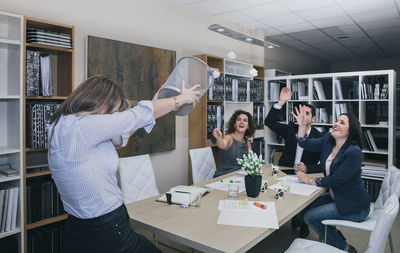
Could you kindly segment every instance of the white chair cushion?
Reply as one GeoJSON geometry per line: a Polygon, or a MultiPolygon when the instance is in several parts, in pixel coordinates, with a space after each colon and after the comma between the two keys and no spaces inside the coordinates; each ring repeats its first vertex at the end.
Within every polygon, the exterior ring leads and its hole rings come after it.
{"type": "Polygon", "coordinates": [[[287,253],[341,253],[346,252],[339,249],[329,245],[315,241],[308,240],[299,238],[296,238],[292,243],[289,248],[284,252],[287,253]]]}
{"type": "Polygon", "coordinates": [[[159,194],[156,183],[154,172],[152,165],[151,160],[149,155],[142,155],[138,156],[120,158],[119,162],[120,176],[121,186],[121,190],[123,194],[124,203],[127,204],[147,198],[155,196],[159,194]]]}
{"type": "Polygon", "coordinates": [[[190,152],[191,161],[192,169],[192,173],[193,183],[195,184],[200,183],[207,180],[212,179],[214,174],[216,170],[216,167],[212,151],[210,147],[205,147],[207,148],[191,149],[190,152]]]}

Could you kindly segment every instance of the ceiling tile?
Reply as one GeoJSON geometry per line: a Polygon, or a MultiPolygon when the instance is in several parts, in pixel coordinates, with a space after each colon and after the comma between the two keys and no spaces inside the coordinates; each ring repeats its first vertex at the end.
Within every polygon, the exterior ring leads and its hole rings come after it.
{"type": "Polygon", "coordinates": [[[282,32],[275,29],[273,28],[267,27],[262,30],[264,30],[264,34],[265,36],[269,36],[282,35],[282,32]]]}
{"type": "Polygon", "coordinates": [[[386,9],[382,10],[379,10],[373,11],[357,14],[351,15],[351,16],[356,22],[361,23],[367,22],[378,21],[383,19],[394,18],[398,18],[399,16],[398,11],[395,9],[386,9]]]}
{"type": "Polygon", "coordinates": [[[237,11],[233,11],[231,12],[223,13],[215,16],[220,17],[233,23],[237,24],[247,22],[253,21],[251,20],[253,19],[237,11]]]}
{"type": "Polygon", "coordinates": [[[383,36],[396,34],[400,34],[400,27],[393,27],[389,28],[383,29],[372,30],[367,32],[371,37],[378,37],[383,36]]]}
{"type": "Polygon", "coordinates": [[[315,29],[311,30],[304,31],[291,33],[290,35],[298,39],[307,39],[313,37],[317,37],[323,39],[321,38],[327,37],[324,33],[319,30],[315,29]]]}
{"type": "Polygon", "coordinates": [[[235,10],[238,10],[246,8],[251,7],[258,5],[261,5],[266,3],[276,1],[274,0],[245,0],[247,1],[239,0],[215,0],[218,2],[231,8],[235,10]]]}
{"type": "Polygon", "coordinates": [[[246,8],[239,11],[244,14],[252,17],[256,19],[266,18],[271,17],[278,16],[284,14],[290,13],[290,10],[289,10],[283,6],[278,3],[266,3],[268,4],[259,5],[254,7],[246,8]]]}
{"type": "Polygon", "coordinates": [[[324,1],[318,0],[310,0],[306,1],[302,0],[303,1],[295,0],[282,0],[278,2],[280,3],[289,9],[295,12],[305,10],[323,7],[328,6],[335,5],[335,1],[333,0],[322,0],[324,1]]]}
{"type": "Polygon", "coordinates": [[[356,25],[348,25],[344,26],[338,26],[339,30],[340,30],[344,33],[346,34],[349,33],[360,33],[363,31],[356,25]]]}
{"type": "Polygon", "coordinates": [[[276,41],[283,42],[291,41],[296,40],[296,39],[292,37],[285,34],[279,34],[281,35],[270,36],[269,38],[276,41]]]}
{"type": "Polygon", "coordinates": [[[317,8],[308,10],[306,10],[297,12],[298,15],[309,21],[318,20],[329,18],[344,16],[345,12],[340,8],[336,5],[331,5],[333,6],[317,8]]]}
{"type": "Polygon", "coordinates": [[[341,6],[347,13],[352,14],[362,13],[367,12],[385,9],[394,8],[395,8],[395,5],[393,0],[367,0],[369,1],[361,0],[357,0],[355,1],[347,1],[339,4],[341,5],[341,6]]]}
{"type": "Polygon", "coordinates": [[[300,31],[304,31],[308,30],[315,29],[313,26],[306,22],[304,22],[302,23],[293,24],[282,26],[276,27],[276,29],[284,33],[291,33],[300,31]]]}
{"type": "Polygon", "coordinates": [[[340,16],[338,17],[328,18],[317,20],[310,21],[312,24],[319,28],[323,28],[327,27],[338,26],[349,25],[354,24],[353,20],[351,19],[347,16],[340,16]]]}
{"type": "Polygon", "coordinates": [[[290,13],[291,14],[286,14],[274,17],[266,18],[260,18],[259,20],[263,23],[272,27],[280,27],[282,26],[295,24],[304,23],[305,21],[297,16],[297,15],[290,13]]]}
{"type": "Polygon", "coordinates": [[[292,47],[296,48],[301,49],[305,48],[306,46],[303,42],[296,40],[291,40],[293,41],[288,41],[283,44],[285,44],[292,47]]]}
{"type": "Polygon", "coordinates": [[[398,27],[400,30],[400,18],[390,18],[392,19],[387,19],[379,20],[371,22],[359,23],[361,27],[365,30],[373,30],[386,28],[393,27],[398,27]]]}
{"type": "Polygon", "coordinates": [[[212,15],[215,15],[223,13],[232,11],[232,9],[226,6],[212,0],[203,0],[205,1],[197,2],[191,5],[192,6],[202,11],[212,15]]]}

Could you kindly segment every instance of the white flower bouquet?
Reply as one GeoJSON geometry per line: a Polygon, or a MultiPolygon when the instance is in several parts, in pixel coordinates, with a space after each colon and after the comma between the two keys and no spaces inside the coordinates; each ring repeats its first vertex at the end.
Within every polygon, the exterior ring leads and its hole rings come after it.
{"type": "Polygon", "coordinates": [[[237,160],[238,164],[242,166],[243,170],[247,172],[247,176],[248,175],[255,177],[256,176],[260,176],[262,172],[262,165],[266,162],[262,159],[262,155],[258,156],[254,152],[250,151],[249,151],[248,155],[243,155],[243,159],[239,158],[237,158],[237,160]]]}

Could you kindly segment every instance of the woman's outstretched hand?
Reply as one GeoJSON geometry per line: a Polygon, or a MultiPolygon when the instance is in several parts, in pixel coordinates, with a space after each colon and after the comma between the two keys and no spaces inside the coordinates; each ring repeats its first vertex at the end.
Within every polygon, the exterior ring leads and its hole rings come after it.
{"type": "Polygon", "coordinates": [[[179,100],[179,105],[188,104],[192,104],[193,106],[194,107],[196,103],[200,102],[199,101],[199,97],[201,96],[201,93],[199,91],[195,91],[200,87],[200,84],[197,84],[186,90],[185,83],[182,79],[181,95],[177,96],[178,102],[179,100]]]}
{"type": "Polygon", "coordinates": [[[213,134],[214,138],[218,140],[220,138],[222,138],[222,131],[221,133],[220,129],[216,128],[213,130],[213,134]]]}

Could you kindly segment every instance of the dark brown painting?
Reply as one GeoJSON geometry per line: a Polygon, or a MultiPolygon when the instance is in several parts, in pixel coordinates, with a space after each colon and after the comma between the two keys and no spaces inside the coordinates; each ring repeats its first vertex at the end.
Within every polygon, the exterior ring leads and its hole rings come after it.
{"type": "MultiPolygon", "coordinates": [[[[88,36],[87,63],[87,76],[99,75],[103,75],[114,81],[121,86],[127,98],[135,105],[137,101],[144,100],[151,100],[157,91],[167,79],[170,74],[174,69],[176,61],[176,52],[174,51],[156,48],[113,40],[90,36],[88,36]]],[[[134,135],[132,135],[127,146],[119,151],[120,157],[124,157],[151,153],[171,150],[175,149],[175,116],[169,114],[158,119],[152,131],[149,135],[142,129],[138,130],[134,135]]]]}

